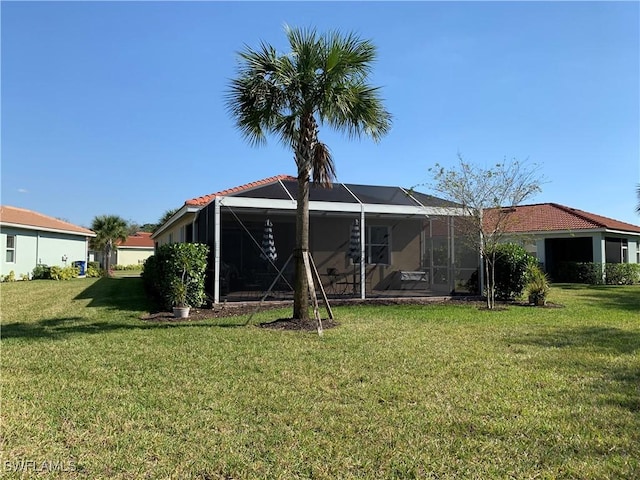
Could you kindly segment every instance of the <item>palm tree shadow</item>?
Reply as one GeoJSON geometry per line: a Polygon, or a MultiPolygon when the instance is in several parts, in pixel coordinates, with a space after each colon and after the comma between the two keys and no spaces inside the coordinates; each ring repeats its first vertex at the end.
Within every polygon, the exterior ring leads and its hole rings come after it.
{"type": "Polygon", "coordinates": [[[74,335],[88,335],[106,333],[124,330],[142,330],[176,328],[232,328],[243,327],[239,324],[227,324],[213,325],[209,323],[161,322],[126,321],[97,321],[87,322],[87,318],[77,317],[58,317],[60,318],[46,319],[29,323],[17,322],[1,325],[0,339],[5,340],[19,338],[33,340],[58,340],[74,335]]]}
{"type": "Polygon", "coordinates": [[[138,277],[122,277],[120,278],[102,278],[95,282],[75,297],[76,300],[91,300],[86,307],[98,307],[124,311],[149,311],[153,304],[145,294],[142,283],[142,278],[138,277]]]}

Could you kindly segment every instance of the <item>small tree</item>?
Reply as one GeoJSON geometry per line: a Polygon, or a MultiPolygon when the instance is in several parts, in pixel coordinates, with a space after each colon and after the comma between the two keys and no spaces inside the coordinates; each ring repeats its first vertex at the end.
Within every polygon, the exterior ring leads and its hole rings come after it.
{"type": "Polygon", "coordinates": [[[92,222],[91,228],[97,235],[89,241],[92,249],[100,251],[104,254],[105,262],[104,266],[105,270],[105,275],[109,275],[110,270],[111,256],[113,250],[117,248],[117,243],[125,241],[128,235],[128,226],[126,221],[117,215],[102,215],[94,218],[92,222]]]}
{"type": "Polygon", "coordinates": [[[466,216],[462,224],[464,236],[474,247],[478,249],[483,260],[484,274],[486,285],[487,308],[492,309],[495,304],[495,268],[498,252],[497,245],[505,240],[506,227],[514,220],[511,215],[513,208],[541,191],[542,178],[538,173],[538,166],[528,165],[515,159],[510,162],[499,163],[489,168],[482,168],[467,162],[458,154],[458,164],[448,170],[439,164],[429,170],[432,176],[432,181],[429,185],[433,190],[446,198],[459,204],[466,216]]]}

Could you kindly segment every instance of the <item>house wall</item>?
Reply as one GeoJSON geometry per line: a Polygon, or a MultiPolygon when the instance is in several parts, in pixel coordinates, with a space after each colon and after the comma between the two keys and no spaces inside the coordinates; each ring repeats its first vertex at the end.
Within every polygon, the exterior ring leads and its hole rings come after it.
{"type": "Polygon", "coordinates": [[[142,248],[119,247],[116,251],[116,264],[121,265],[133,265],[142,264],[149,257],[155,253],[153,248],[142,248]]]}
{"type": "Polygon", "coordinates": [[[76,235],[71,235],[60,233],[46,232],[12,227],[2,229],[1,238],[2,255],[1,273],[6,276],[12,269],[18,278],[23,274],[31,273],[37,264],[41,263],[51,266],[66,266],[62,259],[66,254],[67,260],[66,265],[71,265],[73,261],[87,261],[88,242],[86,238],[76,235]],[[15,256],[15,262],[11,263],[6,262],[7,235],[16,235],[15,256]]]}
{"type": "MultiPolygon", "coordinates": [[[[542,233],[538,234],[514,235],[504,240],[524,244],[528,251],[538,259],[548,273],[552,273],[562,259],[552,259],[553,251],[548,251],[548,240],[562,240],[578,242],[581,239],[586,242],[590,242],[590,257],[583,260],[603,264],[607,262],[607,244],[606,239],[627,239],[627,263],[640,263],[640,235],[592,231],[586,232],[575,231],[577,232],[555,232],[547,234],[542,233]]],[[[602,273],[604,276],[604,265],[602,273]]]]}
{"type": "Polygon", "coordinates": [[[183,243],[187,241],[192,227],[192,217],[188,215],[186,219],[180,219],[168,229],[162,232],[154,241],[158,243],[159,246],[166,244],[177,243],[183,243]]]}

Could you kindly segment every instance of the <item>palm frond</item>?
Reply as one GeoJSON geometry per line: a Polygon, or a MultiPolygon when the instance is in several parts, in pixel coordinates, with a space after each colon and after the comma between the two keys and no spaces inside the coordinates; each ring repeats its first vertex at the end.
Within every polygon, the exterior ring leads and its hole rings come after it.
{"type": "Polygon", "coordinates": [[[322,186],[326,188],[331,188],[332,184],[336,177],[335,165],[329,149],[327,145],[319,141],[315,143],[313,150],[312,167],[312,178],[313,184],[322,186]]]}

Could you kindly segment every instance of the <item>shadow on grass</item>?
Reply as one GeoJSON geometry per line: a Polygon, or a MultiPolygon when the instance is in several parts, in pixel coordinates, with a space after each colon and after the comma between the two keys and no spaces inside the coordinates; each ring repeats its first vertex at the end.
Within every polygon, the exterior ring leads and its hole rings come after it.
{"type": "Polygon", "coordinates": [[[120,278],[102,278],[98,280],[75,297],[76,300],[82,300],[91,299],[87,307],[99,307],[125,311],[147,311],[152,306],[144,291],[141,277],[122,277],[120,278]]]}
{"type": "Polygon", "coordinates": [[[576,292],[576,295],[588,302],[596,304],[603,307],[625,311],[638,312],[640,315],[640,286],[596,285],[570,284],[553,284],[554,288],[576,292]]]}
{"type": "Polygon", "coordinates": [[[609,327],[599,327],[592,326],[588,327],[582,327],[558,329],[547,334],[519,339],[516,343],[535,345],[550,348],[581,348],[588,347],[595,352],[599,353],[618,354],[633,354],[640,349],[640,333],[609,327]]]}
{"type": "Polygon", "coordinates": [[[599,372],[599,385],[593,392],[598,392],[607,404],[618,406],[633,412],[640,412],[640,395],[636,387],[640,384],[640,369],[634,360],[640,350],[640,333],[611,327],[576,327],[574,328],[559,328],[552,332],[521,338],[511,338],[508,342],[564,350],[559,355],[559,360],[553,360],[554,365],[560,364],[574,371],[584,371],[584,377],[593,377],[593,371],[599,372]],[[608,362],[602,359],[612,356],[621,357],[622,362],[608,362]]]}
{"type": "Polygon", "coordinates": [[[81,317],[65,317],[61,318],[47,319],[29,323],[22,323],[18,322],[2,325],[0,337],[5,340],[18,338],[36,340],[44,339],[51,340],[66,338],[72,335],[93,334],[107,333],[122,330],[141,330],[175,328],[213,327],[226,328],[243,327],[245,324],[238,324],[222,323],[218,325],[210,322],[191,323],[183,322],[145,322],[133,319],[129,322],[97,321],[89,321],[81,317]]]}

